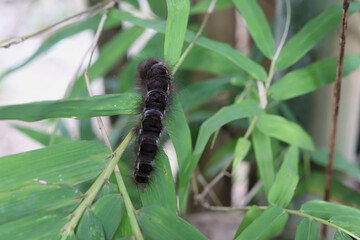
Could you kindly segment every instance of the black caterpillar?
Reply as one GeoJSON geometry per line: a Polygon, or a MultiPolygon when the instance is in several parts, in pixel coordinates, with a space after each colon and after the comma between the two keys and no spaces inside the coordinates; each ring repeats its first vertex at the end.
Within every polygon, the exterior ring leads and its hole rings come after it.
{"type": "Polygon", "coordinates": [[[142,116],[139,129],[137,133],[138,137],[137,152],[137,156],[134,173],[133,174],[134,180],[136,184],[147,184],[150,180],[150,175],[153,170],[153,162],[158,151],[158,146],[159,140],[163,126],[163,120],[165,116],[170,96],[172,82],[172,78],[169,70],[164,63],[153,59],[149,59],[143,64],[139,65],[138,69],[140,82],[143,92],[144,104],[142,110],[142,116]]]}

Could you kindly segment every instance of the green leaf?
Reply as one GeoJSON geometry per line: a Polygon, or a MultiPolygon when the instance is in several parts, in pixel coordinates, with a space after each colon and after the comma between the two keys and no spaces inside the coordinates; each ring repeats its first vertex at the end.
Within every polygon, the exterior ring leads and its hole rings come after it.
{"type": "Polygon", "coordinates": [[[305,218],[300,223],[298,227],[297,227],[295,240],[316,240],[320,239],[320,236],[319,229],[315,221],[311,219],[305,218]]]}
{"type": "Polygon", "coordinates": [[[230,84],[230,80],[237,77],[223,77],[221,78],[217,78],[204,81],[195,83],[188,86],[181,90],[179,94],[179,99],[182,105],[185,110],[201,104],[205,102],[214,96],[223,91],[229,90],[233,88],[230,84]]]}
{"type": "Polygon", "coordinates": [[[180,187],[179,188],[179,205],[182,210],[186,211],[188,188],[188,181],[183,178],[184,174],[184,166],[187,162],[191,161],[192,145],[191,135],[189,127],[182,107],[180,102],[175,95],[172,100],[170,111],[165,119],[165,123],[167,131],[175,148],[179,170],[180,187]]]}
{"type": "MultiPolygon", "coordinates": [[[[9,74],[25,66],[36,58],[50,49],[54,46],[60,41],[69,37],[76,34],[88,29],[97,29],[101,18],[101,14],[99,14],[92,17],[88,18],[83,21],[76,23],[70,25],[59,30],[54,33],[42,43],[40,47],[27,59],[23,62],[17,66],[8,70],[0,76],[0,80],[9,74]]],[[[104,30],[119,25],[122,22],[117,19],[108,19],[104,25],[104,30]]]]}
{"type": "Polygon", "coordinates": [[[44,185],[39,183],[36,185],[30,185],[19,189],[15,191],[4,192],[0,193],[0,224],[4,224],[41,211],[55,210],[61,208],[61,211],[70,211],[79,203],[79,199],[75,199],[81,195],[79,191],[66,185],[44,185]]]}
{"type": "Polygon", "coordinates": [[[147,185],[144,193],[140,193],[143,207],[153,205],[159,205],[175,213],[177,212],[177,203],[176,196],[175,187],[169,161],[166,155],[162,150],[157,155],[155,161],[155,171],[151,177],[151,184],[147,185]]]}
{"type": "Polygon", "coordinates": [[[92,122],[90,118],[88,119],[83,119],[79,121],[79,131],[80,139],[83,140],[93,140],[97,139],[97,137],[94,132],[92,126],[92,122]]]}
{"type": "Polygon", "coordinates": [[[195,228],[190,224],[183,219],[176,215],[171,211],[162,207],[152,205],[154,206],[150,206],[142,208],[138,211],[137,218],[141,227],[144,231],[145,235],[153,239],[159,240],[163,240],[173,239],[171,240],[196,239],[198,240],[203,239],[208,239],[203,235],[195,228]]]}
{"type": "Polygon", "coordinates": [[[166,129],[174,145],[175,151],[176,149],[177,159],[180,171],[181,171],[185,162],[189,157],[192,151],[192,146],[191,135],[189,127],[181,104],[177,96],[174,96],[172,100],[171,107],[165,120],[166,129]]]}
{"type": "Polygon", "coordinates": [[[203,174],[205,178],[210,179],[214,178],[227,164],[232,158],[234,154],[234,149],[236,145],[236,139],[234,139],[225,144],[213,154],[212,155],[203,168],[203,174]]]}
{"type": "Polygon", "coordinates": [[[167,12],[166,31],[165,36],[164,51],[165,61],[170,65],[176,64],[180,57],[186,31],[190,9],[190,0],[166,0],[167,6],[167,12]]]}
{"type": "Polygon", "coordinates": [[[255,128],[252,133],[252,140],[257,164],[259,171],[260,178],[263,184],[266,195],[268,195],[272,185],[273,185],[275,177],[275,173],[273,163],[273,158],[270,138],[255,128]]]}
{"type": "MultiPolygon", "coordinates": [[[[97,59],[91,66],[89,70],[89,80],[90,82],[95,79],[103,76],[115,66],[121,58],[125,56],[129,48],[133,43],[143,33],[144,29],[137,27],[132,27],[121,31],[107,43],[102,48],[97,59]]],[[[76,80],[71,92],[70,97],[77,97],[82,95],[87,94],[84,74],[82,73],[77,80],[76,80]]]]}
{"type": "Polygon", "coordinates": [[[301,126],[295,123],[291,122],[284,118],[280,116],[267,114],[264,114],[260,116],[258,121],[256,125],[259,130],[265,134],[285,142],[304,149],[313,151],[315,150],[315,146],[310,136],[303,130],[301,126]]]}
{"type": "Polygon", "coordinates": [[[0,120],[11,120],[34,121],[51,118],[70,118],[81,119],[99,116],[109,116],[123,114],[135,114],[139,113],[139,109],[142,99],[140,95],[132,93],[124,93],[120,94],[111,94],[89,97],[70,99],[66,99],[54,101],[47,101],[5,106],[0,106],[0,120]]]}
{"type": "Polygon", "coordinates": [[[112,239],[116,230],[118,227],[123,216],[124,210],[124,202],[122,197],[118,194],[109,194],[99,199],[92,207],[92,211],[97,218],[101,221],[106,238],[107,239],[112,239]]]}
{"type": "MultiPolygon", "coordinates": [[[[299,96],[305,94],[322,87],[335,81],[336,75],[337,58],[329,58],[314,63],[304,68],[292,71],[286,75],[277,82],[270,87],[269,92],[274,99],[279,100],[283,100],[299,96]]],[[[344,77],[348,75],[352,72],[356,70],[360,65],[360,54],[346,55],[344,59],[343,72],[344,77]]]]}
{"type": "Polygon", "coordinates": [[[330,220],[330,222],[347,230],[351,232],[360,238],[360,216],[356,217],[352,216],[347,216],[343,215],[345,216],[340,216],[332,217],[330,220]]]}
{"type": "Polygon", "coordinates": [[[277,233],[283,229],[288,218],[288,214],[280,207],[270,207],[266,210],[249,225],[235,240],[266,240],[273,236],[277,233]]]}
{"type": "MultiPolygon", "coordinates": [[[[212,0],[204,0],[200,2],[199,2],[192,6],[191,5],[190,14],[196,14],[203,13],[207,12],[207,11],[212,0]]],[[[232,0],[222,0],[216,2],[214,10],[220,10],[228,8],[232,6],[233,6],[233,4],[232,0]]]]}
{"type": "MultiPolygon", "coordinates": [[[[339,25],[340,25],[343,12],[343,5],[332,5],[325,10],[321,14],[305,24],[301,31],[291,38],[282,50],[279,56],[278,60],[276,64],[276,69],[281,70],[286,68],[294,64],[312,48],[322,39],[339,25]]],[[[349,16],[360,9],[360,2],[351,2],[349,10],[349,16]]]]}
{"type": "MultiPolygon", "coordinates": [[[[333,168],[334,169],[350,175],[358,180],[360,180],[360,169],[358,165],[354,163],[352,163],[343,158],[339,152],[335,151],[334,157],[333,168]]],[[[327,165],[329,152],[328,148],[319,148],[317,151],[312,154],[312,160],[316,163],[324,167],[328,166],[327,165]]]]}
{"type": "Polygon", "coordinates": [[[235,238],[236,238],[257,218],[261,215],[262,211],[255,205],[254,205],[250,207],[250,208],[247,212],[242,221],[234,237],[235,238]]]}
{"type": "MultiPolygon", "coordinates": [[[[331,198],[332,200],[340,203],[345,205],[356,206],[358,209],[360,206],[360,197],[359,193],[345,185],[336,179],[332,177],[331,186],[331,198]]],[[[325,174],[322,172],[312,171],[310,181],[306,184],[306,188],[308,191],[313,192],[320,196],[324,196],[325,186],[325,174]]]]}
{"type": "Polygon", "coordinates": [[[79,223],[79,225],[76,232],[76,236],[78,240],[105,240],[105,236],[102,225],[100,221],[92,212],[87,210],[83,215],[79,223]]]}
{"type": "Polygon", "coordinates": [[[310,201],[302,205],[301,210],[302,212],[310,215],[316,217],[328,220],[333,217],[340,216],[347,216],[351,217],[360,218],[360,210],[346,206],[328,202],[322,201],[310,201]]]}
{"type": "Polygon", "coordinates": [[[26,236],[26,240],[53,239],[60,239],[60,233],[61,228],[65,225],[68,220],[67,217],[68,213],[63,213],[56,211],[51,212],[42,212],[27,216],[23,218],[0,225],[0,235],[2,239],[20,240],[24,240],[24,236],[26,236]]]}
{"type": "MultiPolygon", "coordinates": [[[[205,37],[200,37],[195,44],[202,47],[206,49],[217,53],[223,55],[226,59],[235,64],[242,69],[241,72],[245,71],[251,75],[255,79],[265,82],[267,75],[263,67],[257,63],[241,54],[234,49],[230,45],[212,40],[205,37]]],[[[119,19],[123,21],[128,21],[136,25],[144,27],[153,29],[161,33],[165,33],[165,22],[145,20],[137,18],[127,13],[123,12],[119,10],[112,10],[108,16],[119,19]]],[[[195,37],[195,33],[187,30],[185,37],[185,41],[192,42],[195,37]]]]}
{"type": "Polygon", "coordinates": [[[0,192],[16,189],[25,186],[42,184],[54,184],[58,183],[65,184],[76,184],[93,178],[103,170],[107,163],[106,159],[111,153],[105,145],[97,142],[77,141],[65,143],[37,150],[8,156],[0,158],[0,188],[0,192]],[[8,176],[11,172],[11,177],[8,176]]]}
{"type": "Polygon", "coordinates": [[[297,185],[299,180],[298,169],[299,158],[299,154],[298,150],[295,146],[291,146],[288,150],[286,154],[283,162],[276,177],[275,181],[273,185],[270,190],[268,198],[269,203],[276,206],[285,207],[290,203],[295,191],[297,185]]]}
{"type": "MultiPolygon", "coordinates": [[[[50,134],[24,127],[18,126],[12,126],[29,137],[40,143],[45,146],[48,146],[51,138],[51,136],[50,134]]],[[[56,135],[54,144],[57,144],[70,141],[72,140],[66,137],[56,135]]]]}
{"type": "Polygon", "coordinates": [[[234,3],[237,9],[245,19],[248,29],[253,39],[260,50],[267,58],[272,59],[274,55],[275,49],[274,37],[273,36],[270,27],[266,18],[261,8],[258,4],[256,0],[233,0],[234,3]]]}
{"type": "Polygon", "coordinates": [[[239,138],[237,141],[235,149],[234,158],[233,165],[232,163],[232,167],[233,173],[239,164],[246,156],[251,146],[251,142],[248,140],[243,138],[239,138]]]}
{"type": "Polygon", "coordinates": [[[352,238],[351,238],[345,233],[339,230],[337,231],[336,232],[334,236],[334,240],[352,240],[352,238]]]}
{"type": "Polygon", "coordinates": [[[200,158],[211,135],[217,130],[226,124],[232,121],[239,119],[253,116],[261,114],[262,110],[261,110],[256,102],[252,101],[243,101],[243,102],[223,107],[218,111],[210,118],[208,119],[201,125],[195,147],[193,155],[193,159],[185,166],[186,170],[186,179],[190,180],[192,172],[193,172],[200,158]]]}

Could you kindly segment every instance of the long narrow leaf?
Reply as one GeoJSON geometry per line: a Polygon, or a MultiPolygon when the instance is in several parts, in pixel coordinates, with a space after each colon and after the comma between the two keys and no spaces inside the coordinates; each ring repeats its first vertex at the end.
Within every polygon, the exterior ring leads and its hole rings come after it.
{"type": "Polygon", "coordinates": [[[297,227],[295,240],[305,240],[303,239],[310,240],[317,240],[320,238],[319,229],[315,221],[311,219],[305,218],[307,219],[302,220],[299,226],[297,227]]]}
{"type": "Polygon", "coordinates": [[[299,180],[298,170],[299,154],[298,150],[295,146],[291,146],[286,153],[285,158],[276,177],[275,181],[272,187],[271,187],[268,199],[270,203],[276,206],[285,207],[289,204],[294,194],[297,185],[299,180]]]}
{"type": "Polygon", "coordinates": [[[174,65],[179,60],[184,40],[184,38],[187,26],[190,9],[190,4],[189,0],[167,0],[167,18],[165,38],[164,49],[164,54],[166,62],[170,65],[174,65]]]}
{"type": "Polygon", "coordinates": [[[110,154],[109,149],[102,143],[82,141],[74,141],[57,145],[38,150],[7,156],[0,159],[0,188],[0,192],[12,190],[25,186],[41,184],[54,184],[58,183],[71,185],[85,181],[95,177],[99,173],[103,170],[107,162],[105,160],[110,154]]]}
{"type": "Polygon", "coordinates": [[[313,151],[315,150],[315,146],[310,136],[303,130],[301,126],[295,123],[291,122],[281,116],[266,114],[261,115],[257,124],[258,129],[265,134],[301,148],[313,151]]]}
{"type": "MultiPolygon", "coordinates": [[[[343,5],[333,5],[329,7],[318,16],[306,23],[302,30],[293,37],[288,42],[283,49],[280,54],[278,60],[276,64],[276,69],[281,70],[286,68],[294,64],[312,48],[322,39],[339,25],[342,22],[338,19],[341,19],[343,12],[343,5]]],[[[360,9],[360,2],[351,2],[349,10],[349,15],[353,14],[360,9]]]]}
{"type": "MultiPolygon", "coordinates": [[[[224,56],[228,60],[232,62],[238,66],[242,70],[240,72],[245,71],[254,78],[261,81],[265,81],[267,75],[263,67],[257,63],[241,54],[234,49],[229,45],[212,40],[205,37],[200,37],[196,43],[197,45],[205,48],[208,50],[213,51],[224,56]]],[[[144,27],[153,29],[161,33],[165,33],[165,22],[145,20],[135,17],[127,13],[117,10],[112,10],[109,16],[115,18],[125,21],[128,21],[136,25],[144,27]]],[[[185,41],[190,42],[195,38],[195,33],[187,30],[185,37],[185,41]]]]}
{"type": "Polygon", "coordinates": [[[160,205],[165,208],[166,208],[174,213],[177,213],[177,203],[176,196],[175,187],[169,161],[165,153],[162,150],[157,156],[155,160],[155,171],[152,175],[151,182],[146,188],[144,193],[140,193],[141,200],[144,207],[152,205],[160,205]]]}
{"type": "MultiPolygon", "coordinates": [[[[304,68],[293,71],[287,74],[276,83],[270,87],[269,92],[274,99],[279,100],[283,100],[299,96],[310,92],[322,87],[335,81],[336,73],[337,58],[331,58],[323,60],[314,63],[304,68]]],[[[352,72],[356,70],[360,65],[360,54],[346,55],[344,59],[343,72],[344,77],[348,75],[352,72]]]]}
{"type": "Polygon", "coordinates": [[[250,224],[235,240],[266,240],[270,238],[280,231],[285,225],[287,221],[288,215],[282,208],[278,207],[270,207],[265,211],[250,224]]]}
{"type": "Polygon", "coordinates": [[[4,224],[36,213],[40,211],[48,211],[62,208],[62,212],[66,210],[70,211],[79,203],[80,199],[76,199],[82,194],[79,191],[66,185],[50,185],[37,183],[37,185],[32,185],[18,189],[19,190],[0,193],[0,224],[4,224]]]}
{"type": "Polygon", "coordinates": [[[195,228],[190,224],[172,212],[166,209],[159,206],[149,206],[141,209],[140,210],[137,216],[139,223],[145,234],[149,237],[153,239],[162,240],[166,240],[170,239],[174,240],[191,239],[195,239],[199,240],[208,238],[203,235],[195,228]]]}
{"type": "Polygon", "coordinates": [[[0,106],[0,120],[11,120],[34,121],[51,118],[69,118],[80,119],[89,118],[97,116],[109,116],[123,114],[135,114],[139,113],[139,108],[142,99],[140,95],[129,93],[124,93],[122,94],[111,94],[99,96],[60,100],[54,101],[47,101],[23,104],[4,106],[0,106]]]}
{"type": "Polygon", "coordinates": [[[256,44],[264,55],[270,59],[274,56],[275,48],[274,38],[267,20],[261,8],[258,4],[256,0],[233,0],[234,3],[237,9],[245,19],[248,29],[250,33],[256,44]]]}
{"type": "Polygon", "coordinates": [[[275,173],[273,163],[273,159],[271,146],[271,142],[269,136],[264,134],[255,128],[252,134],[252,140],[254,148],[257,166],[259,170],[259,172],[260,178],[263,183],[264,189],[266,194],[268,195],[272,185],[273,185],[275,177],[275,173]]]}

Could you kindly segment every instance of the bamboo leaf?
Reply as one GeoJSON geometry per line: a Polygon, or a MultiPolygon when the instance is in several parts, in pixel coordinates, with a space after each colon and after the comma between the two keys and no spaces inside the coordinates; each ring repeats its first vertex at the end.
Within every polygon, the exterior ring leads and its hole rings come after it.
{"type": "Polygon", "coordinates": [[[234,237],[236,239],[251,223],[255,221],[255,219],[259,217],[261,215],[262,211],[255,205],[253,205],[247,212],[242,221],[234,237]]]}
{"type": "Polygon", "coordinates": [[[184,40],[185,33],[187,28],[188,19],[190,11],[190,0],[167,0],[167,12],[166,31],[165,36],[164,51],[165,61],[170,65],[176,64],[180,57],[181,52],[184,40]]]}
{"type": "MultiPolygon", "coordinates": [[[[99,77],[103,76],[115,66],[121,58],[125,56],[129,48],[133,43],[143,33],[144,29],[137,27],[132,27],[121,31],[107,43],[104,46],[101,50],[99,56],[95,62],[91,66],[89,70],[89,78],[90,82],[99,77]]],[[[76,80],[71,92],[70,97],[78,97],[87,94],[84,74],[82,73],[78,79],[76,80]]]]}
{"type": "MultiPolygon", "coordinates": [[[[360,169],[358,165],[350,162],[343,158],[339,152],[335,151],[334,158],[333,167],[334,169],[350,175],[357,179],[358,180],[360,180],[360,169]]],[[[324,167],[328,166],[327,165],[328,158],[329,152],[328,148],[318,148],[317,151],[312,154],[312,160],[316,163],[324,167]]]]}
{"type": "MultiPolygon", "coordinates": [[[[270,203],[276,206],[285,207],[289,204],[294,194],[297,185],[299,180],[298,170],[299,158],[299,154],[298,150],[295,146],[291,146],[288,150],[286,154],[283,162],[276,177],[275,181],[273,185],[270,190],[268,198],[269,202],[270,203]]],[[[306,237],[302,239],[307,239],[306,237]]]]}
{"type": "Polygon", "coordinates": [[[70,118],[81,119],[99,116],[109,116],[123,114],[135,114],[139,113],[139,109],[142,99],[140,95],[131,93],[123,93],[121,94],[111,94],[89,97],[51,101],[36,102],[32,103],[4,106],[0,106],[0,120],[11,120],[34,121],[51,118],[70,118]]]}
{"type": "Polygon", "coordinates": [[[239,138],[237,141],[235,149],[234,158],[233,165],[232,163],[232,167],[233,173],[239,164],[246,156],[251,146],[251,142],[248,140],[243,138],[239,138]]]}
{"type": "MultiPolygon", "coordinates": [[[[190,14],[196,14],[208,12],[207,11],[211,2],[211,0],[205,0],[200,2],[199,2],[192,6],[191,5],[190,14]]],[[[217,1],[215,5],[215,10],[220,10],[228,8],[232,6],[233,6],[233,4],[232,0],[220,0],[222,1],[217,1]]]]}
{"type": "Polygon", "coordinates": [[[320,239],[320,236],[319,229],[315,221],[311,219],[305,218],[300,223],[298,227],[297,227],[295,240],[305,240],[303,239],[310,240],[316,240],[320,239]]]}
{"type": "Polygon", "coordinates": [[[352,238],[351,238],[346,234],[343,232],[339,230],[337,231],[336,232],[334,236],[334,240],[352,240],[352,238]]]}
{"type": "Polygon", "coordinates": [[[41,211],[47,211],[59,209],[64,212],[72,210],[80,201],[77,197],[81,195],[79,191],[66,185],[44,185],[39,183],[36,185],[30,185],[19,189],[15,191],[4,192],[0,193],[0,225],[9,222],[14,221],[41,211]]]}
{"type": "Polygon", "coordinates": [[[175,96],[172,103],[171,108],[166,119],[165,120],[167,131],[175,148],[179,170],[180,187],[179,188],[179,203],[180,209],[186,210],[187,202],[188,186],[188,182],[182,177],[185,175],[184,166],[191,159],[192,147],[192,143],[190,130],[183,110],[180,102],[176,96],[175,96]]]}
{"type": "Polygon", "coordinates": [[[310,215],[316,217],[328,220],[333,217],[342,216],[347,216],[356,218],[360,218],[360,210],[346,206],[328,202],[320,201],[310,201],[302,205],[301,210],[302,212],[310,215]]]}
{"type": "MultiPolygon", "coordinates": [[[[314,63],[304,68],[292,71],[286,75],[277,82],[270,87],[269,92],[274,99],[279,100],[283,100],[299,96],[310,92],[322,87],[335,81],[336,73],[337,58],[329,58],[314,63]]],[[[344,59],[343,72],[344,77],[348,75],[352,72],[356,70],[360,65],[360,54],[346,55],[344,59]]]]}
{"type": "MultiPolygon", "coordinates": [[[[18,126],[14,126],[14,128],[15,128],[29,137],[42,144],[45,146],[48,146],[51,138],[51,136],[50,134],[24,127],[18,126]]],[[[69,138],[61,136],[56,136],[55,139],[54,144],[59,144],[65,142],[72,141],[69,138]]]]}
{"type": "Polygon", "coordinates": [[[162,240],[166,240],[170,239],[174,240],[191,239],[208,239],[203,235],[195,228],[190,224],[169,210],[158,206],[154,205],[146,207],[140,209],[138,213],[137,218],[141,227],[146,235],[147,236],[153,239],[162,240]]]}
{"type": "MultiPolygon", "coordinates": [[[[229,45],[212,40],[205,37],[200,37],[195,44],[204,48],[208,50],[213,51],[224,56],[227,60],[237,65],[241,69],[240,74],[245,71],[254,78],[261,81],[266,81],[267,74],[262,66],[250,59],[241,54],[229,45]]],[[[155,30],[161,33],[165,33],[165,22],[157,21],[144,20],[133,16],[127,13],[117,10],[112,10],[109,15],[111,17],[116,18],[123,21],[128,21],[136,25],[141,26],[145,28],[150,28],[155,30]]],[[[187,30],[185,37],[185,41],[190,42],[195,38],[195,33],[187,30]]]]}
{"type": "Polygon", "coordinates": [[[175,213],[177,212],[177,203],[176,196],[175,187],[169,161],[166,155],[162,150],[157,155],[155,162],[155,171],[152,175],[151,179],[152,183],[147,186],[145,192],[140,194],[143,206],[159,205],[175,213]]]}
{"type": "Polygon", "coordinates": [[[206,179],[211,179],[215,177],[228,163],[232,158],[234,154],[234,150],[236,145],[236,139],[225,144],[212,155],[203,168],[203,174],[206,179]]]}
{"type": "Polygon", "coordinates": [[[293,145],[304,149],[313,151],[315,150],[315,146],[311,138],[302,128],[302,127],[295,123],[291,122],[284,118],[280,116],[267,114],[264,114],[260,116],[256,126],[263,133],[280,140],[293,145]]]}
{"type": "Polygon", "coordinates": [[[92,211],[97,218],[101,221],[106,238],[107,239],[112,239],[115,233],[115,232],[119,225],[123,216],[124,210],[125,211],[123,198],[118,194],[109,194],[99,199],[92,207],[92,211]]]}
{"type": "Polygon", "coordinates": [[[243,102],[224,107],[217,112],[210,118],[203,123],[200,128],[193,155],[193,157],[185,166],[185,174],[184,178],[188,181],[190,180],[192,172],[193,172],[201,156],[210,137],[213,133],[224,125],[232,121],[243,118],[254,116],[260,114],[262,111],[254,101],[243,101],[243,102]]]}
{"type": "Polygon", "coordinates": [[[76,232],[76,236],[78,240],[105,240],[105,236],[102,225],[99,219],[90,211],[85,211],[79,223],[79,225],[76,232]]]}
{"type": "Polygon", "coordinates": [[[360,238],[360,216],[356,217],[343,215],[344,216],[336,216],[331,218],[330,221],[330,222],[347,230],[351,232],[360,238]]]}
{"type": "Polygon", "coordinates": [[[249,225],[235,240],[266,240],[270,238],[283,229],[288,218],[288,214],[280,207],[271,207],[266,210],[249,225]]]}
{"type": "Polygon", "coordinates": [[[0,188],[0,192],[12,190],[25,186],[43,184],[54,184],[58,183],[71,185],[85,181],[93,178],[102,171],[107,163],[106,158],[111,154],[108,148],[102,143],[82,141],[74,141],[60,144],[38,150],[7,156],[0,159],[0,188]]]}
{"type": "MultiPolygon", "coordinates": [[[[322,39],[337,27],[342,22],[338,19],[341,19],[343,11],[342,5],[332,5],[322,12],[321,14],[305,24],[305,25],[296,35],[292,37],[282,50],[279,56],[278,60],[276,64],[276,69],[281,70],[287,68],[295,63],[311,49],[322,39]]],[[[352,15],[356,11],[360,10],[360,2],[354,2],[350,4],[349,11],[349,15],[352,15]]]]}
{"type": "Polygon", "coordinates": [[[1,238],[5,239],[18,240],[23,240],[25,235],[27,240],[52,239],[60,239],[61,228],[65,225],[68,220],[66,216],[70,213],[54,211],[52,212],[38,213],[21,218],[14,221],[8,222],[0,225],[0,234],[1,238]]]}
{"type": "Polygon", "coordinates": [[[271,146],[271,142],[269,136],[266,135],[261,132],[255,128],[253,132],[252,133],[252,140],[255,153],[256,161],[259,171],[260,178],[263,183],[264,189],[266,194],[268,195],[272,185],[273,185],[275,177],[275,174],[273,164],[273,158],[271,146]]]}
{"type": "Polygon", "coordinates": [[[275,49],[274,37],[273,36],[270,27],[266,18],[261,8],[258,4],[256,0],[233,0],[234,3],[237,9],[245,19],[248,29],[257,46],[258,46],[260,50],[267,58],[272,59],[274,55],[275,49]]]}
{"type": "Polygon", "coordinates": [[[223,77],[221,78],[217,78],[204,81],[195,83],[188,86],[181,90],[179,95],[179,99],[184,109],[186,110],[190,108],[201,104],[205,102],[217,94],[225,90],[229,90],[233,87],[229,84],[231,80],[237,77],[223,77]]]}

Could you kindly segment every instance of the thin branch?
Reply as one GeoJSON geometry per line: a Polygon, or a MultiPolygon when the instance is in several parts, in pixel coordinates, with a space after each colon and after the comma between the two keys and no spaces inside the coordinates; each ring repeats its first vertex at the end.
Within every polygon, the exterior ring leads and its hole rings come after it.
{"type": "Polygon", "coordinates": [[[205,26],[207,22],[209,17],[213,11],[215,7],[217,0],[212,0],[206,13],[203,20],[201,25],[193,40],[189,45],[182,55],[177,63],[174,67],[172,73],[174,76],[180,66],[183,62],[194,46],[196,42],[199,38],[200,37],[205,26]]]}
{"type": "MultiPolygon", "coordinates": [[[[71,219],[62,229],[62,240],[67,239],[69,235],[71,235],[76,227],[83,213],[92,203],[104,183],[108,181],[114,169],[126,148],[130,142],[133,136],[132,132],[131,130],[124,140],[119,146],[116,150],[115,153],[110,156],[111,157],[110,161],[107,166],[84,195],[84,199],[76,209],[71,215],[71,219]]],[[[124,197],[127,193],[122,192],[124,197]]]]}
{"type": "MultiPolygon", "coordinates": [[[[326,169],[326,178],[324,200],[329,202],[331,191],[331,183],[333,163],[334,154],[336,137],[336,131],[338,119],[339,103],[340,101],[341,87],[343,68],[344,54],[345,50],[346,32],[347,27],[348,11],[350,3],[350,0],[343,0],[343,11],[339,45],[340,45],[338,57],[337,69],[336,74],[336,80],[334,88],[333,110],[332,115],[332,121],[329,152],[328,163],[326,169]]],[[[324,238],[326,237],[326,227],[324,226],[322,233],[324,238]]]]}
{"type": "Polygon", "coordinates": [[[266,91],[269,88],[274,74],[275,72],[275,68],[276,62],[278,58],[285,43],[285,41],[287,37],[289,29],[291,17],[291,9],[290,0],[286,0],[285,2],[286,6],[286,13],[287,11],[285,26],[284,32],[282,36],[281,40],[273,58],[271,62],[270,68],[267,80],[266,81],[266,91]]]}
{"type": "MultiPolygon", "coordinates": [[[[95,35],[93,43],[91,47],[89,48],[93,49],[91,51],[89,60],[87,68],[84,75],[85,77],[86,85],[90,96],[93,96],[93,93],[91,89],[89,78],[89,71],[91,64],[93,54],[95,50],[105,22],[107,18],[110,8],[114,6],[116,2],[112,2],[112,5],[109,6],[102,17],[95,35]]],[[[112,151],[112,149],[106,130],[102,121],[101,117],[96,117],[99,127],[99,128],[102,133],[105,142],[109,149],[112,151]]]]}
{"type": "Polygon", "coordinates": [[[105,9],[107,9],[111,6],[112,6],[117,2],[113,0],[114,1],[102,2],[97,4],[92,7],[89,8],[84,11],[69,17],[49,26],[34,33],[28,35],[11,38],[0,42],[0,48],[8,48],[12,46],[13,45],[21,43],[29,39],[37,36],[49,31],[56,31],[62,28],[74,23],[78,21],[81,21],[83,16],[85,15],[85,17],[90,17],[95,15],[105,9]],[[74,19],[77,18],[79,18],[73,21],[69,21],[74,19]]]}

